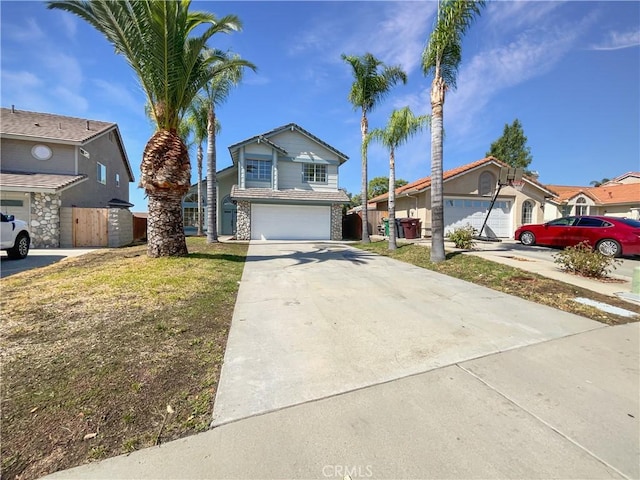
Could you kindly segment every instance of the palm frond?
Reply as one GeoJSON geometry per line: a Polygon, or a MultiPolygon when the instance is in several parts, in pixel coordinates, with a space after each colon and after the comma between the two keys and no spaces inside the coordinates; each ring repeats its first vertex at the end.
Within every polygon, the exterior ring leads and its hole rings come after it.
{"type": "Polygon", "coordinates": [[[441,0],[436,22],[422,55],[422,63],[423,71],[426,76],[433,75],[439,75],[444,79],[447,86],[452,89],[456,89],[456,78],[462,55],[462,40],[465,33],[479,14],[485,4],[485,0],[441,0]]]}
{"type": "Polygon", "coordinates": [[[194,97],[211,80],[210,61],[203,53],[210,38],[217,33],[228,33],[242,29],[237,16],[229,15],[219,18],[210,13],[189,11],[190,0],[167,1],[163,0],[61,0],[48,2],[48,8],[65,10],[82,18],[103,34],[114,47],[117,53],[123,55],[138,77],[152,111],[152,115],[159,129],[176,130],[183,115],[194,97]],[[205,31],[196,30],[203,26],[205,31]]]}

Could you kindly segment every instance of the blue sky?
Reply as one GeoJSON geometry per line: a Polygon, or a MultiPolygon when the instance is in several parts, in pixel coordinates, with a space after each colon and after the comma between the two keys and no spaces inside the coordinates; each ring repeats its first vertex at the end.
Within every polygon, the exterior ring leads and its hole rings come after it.
{"type": "MultiPolygon", "coordinates": [[[[520,119],[534,158],[530,168],[539,172],[541,183],[586,185],[595,180],[640,170],[640,2],[611,2],[491,1],[465,38],[457,90],[449,92],[445,105],[444,169],[448,169],[483,158],[491,143],[501,136],[505,124],[520,119]]],[[[400,65],[409,75],[408,85],[397,86],[370,116],[370,128],[385,126],[392,109],[409,105],[416,114],[430,114],[429,95],[430,79],[423,76],[419,61],[433,24],[437,4],[433,1],[353,2],[193,2],[192,8],[210,11],[219,16],[234,13],[243,21],[243,32],[215,37],[210,45],[234,51],[258,65],[258,73],[247,72],[244,82],[217,111],[223,127],[216,144],[219,169],[231,164],[227,146],[290,122],[295,122],[351,157],[340,171],[340,186],[355,194],[360,190],[360,115],[346,100],[352,81],[350,67],[341,60],[340,53],[359,55],[369,51],[389,65],[400,65]]],[[[136,211],[147,210],[143,191],[137,187],[141,153],[153,130],[144,113],[144,97],[132,70],[96,30],[67,12],[47,10],[43,2],[0,2],[1,62],[0,102],[2,106],[115,122],[119,125],[136,178],[130,197],[136,211]]],[[[430,175],[430,145],[428,130],[396,152],[397,177],[410,181],[430,175]]],[[[376,145],[369,150],[369,178],[388,175],[388,153],[376,145]]],[[[195,155],[192,155],[193,177],[195,181],[195,155]]]]}

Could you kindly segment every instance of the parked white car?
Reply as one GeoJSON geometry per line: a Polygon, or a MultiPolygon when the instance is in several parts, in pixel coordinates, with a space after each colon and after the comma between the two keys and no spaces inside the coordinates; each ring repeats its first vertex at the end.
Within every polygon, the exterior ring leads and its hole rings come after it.
{"type": "Polygon", "coordinates": [[[7,215],[0,213],[1,241],[0,248],[7,251],[9,259],[22,259],[27,256],[30,246],[31,240],[29,230],[26,222],[15,219],[13,215],[7,215]]]}

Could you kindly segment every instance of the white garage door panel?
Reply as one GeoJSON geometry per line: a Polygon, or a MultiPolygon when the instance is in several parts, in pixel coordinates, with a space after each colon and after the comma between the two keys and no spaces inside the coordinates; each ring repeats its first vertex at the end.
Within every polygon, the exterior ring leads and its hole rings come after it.
{"type": "Polygon", "coordinates": [[[30,224],[30,203],[29,205],[30,196],[20,192],[2,192],[0,196],[0,211],[5,214],[12,215],[16,218],[24,221],[30,224]]]}
{"type": "MultiPolygon", "coordinates": [[[[490,200],[478,200],[446,198],[444,212],[445,235],[457,228],[461,228],[469,224],[479,232],[485,219],[490,204],[490,200]]],[[[511,224],[511,201],[497,200],[487,222],[488,232],[486,227],[482,235],[486,235],[507,238],[513,235],[511,224]]]]}
{"type": "Polygon", "coordinates": [[[264,204],[251,204],[251,239],[256,240],[329,240],[331,233],[331,211],[329,206],[270,205],[264,204]]]}

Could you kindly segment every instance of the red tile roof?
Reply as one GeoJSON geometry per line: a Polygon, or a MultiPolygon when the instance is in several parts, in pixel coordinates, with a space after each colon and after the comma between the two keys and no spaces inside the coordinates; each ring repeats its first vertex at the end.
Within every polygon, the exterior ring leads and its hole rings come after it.
{"type": "Polygon", "coordinates": [[[548,185],[548,188],[559,194],[555,199],[559,203],[566,202],[581,193],[589,197],[598,205],[605,205],[631,203],[636,203],[640,204],[640,184],[636,183],[628,184],[609,184],[598,187],[560,186],[548,185]]]}
{"type": "MultiPolygon", "coordinates": [[[[507,164],[493,157],[490,156],[458,167],[443,172],[443,181],[449,180],[457,176],[468,172],[489,163],[493,163],[501,167],[507,167],[507,164]]],[[[416,180],[396,189],[396,195],[413,191],[419,192],[431,187],[431,176],[416,180]]],[[[387,199],[389,194],[385,193],[369,200],[369,203],[375,203],[387,199]]],[[[543,189],[548,190],[548,187],[543,185],[537,181],[530,177],[525,177],[529,182],[533,183],[543,189]]]]}

